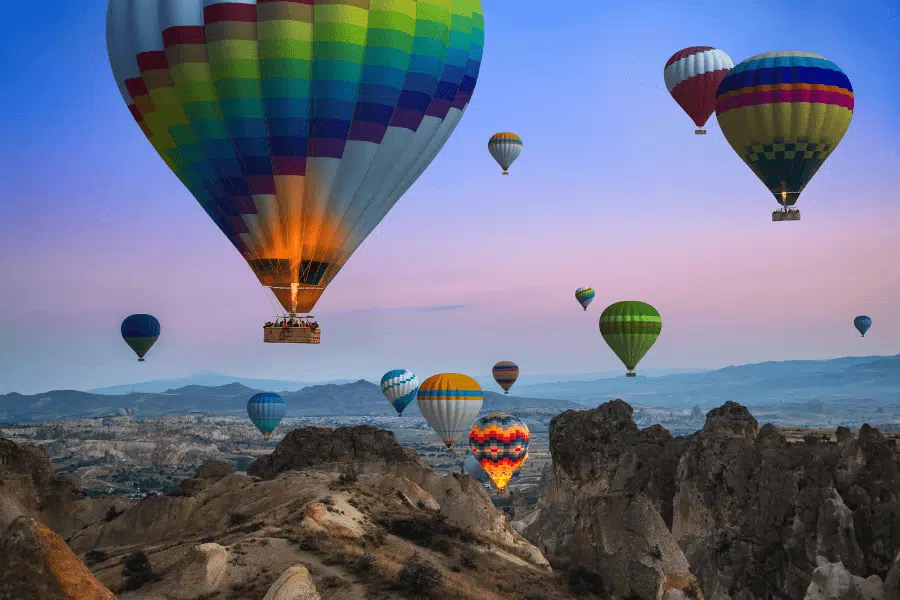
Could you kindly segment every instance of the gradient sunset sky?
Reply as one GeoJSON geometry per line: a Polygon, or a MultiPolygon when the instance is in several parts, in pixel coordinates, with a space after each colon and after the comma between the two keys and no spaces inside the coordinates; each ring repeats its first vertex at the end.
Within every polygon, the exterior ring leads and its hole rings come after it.
{"type": "Polygon", "coordinates": [[[211,371],[241,376],[304,380],[363,377],[376,380],[388,369],[408,367],[423,378],[444,370],[485,377],[496,360],[515,360],[526,374],[603,372],[622,367],[599,335],[597,320],[606,304],[634,298],[654,304],[663,317],[663,335],[637,368],[709,368],[770,360],[900,353],[900,206],[900,6],[896,0],[757,2],[596,1],[485,0],[485,57],[471,105],[443,151],[340,272],[314,311],[324,331],[321,346],[262,344],[261,324],[273,315],[272,305],[245,262],[146,141],[121,99],[109,67],[105,41],[106,0],[9,3],[2,43],[0,110],[0,224],[0,393],[86,388],[211,371]],[[803,50],[824,55],[847,72],[856,94],[853,122],[840,145],[806,189],[798,204],[804,219],[797,223],[772,223],[773,198],[726,142],[712,116],[702,137],[665,89],[662,70],[671,53],[692,45],[715,45],[737,62],[766,51],[803,50]],[[119,322],[134,312],[151,312],[162,322],[162,336],[141,364],[120,337],[119,322]],[[487,152],[487,139],[497,131],[516,131],[525,141],[521,156],[505,178],[487,152]],[[598,295],[586,314],[574,300],[574,288],[593,285],[598,295]],[[864,340],[851,326],[856,314],[871,315],[874,325],[864,340]]]}

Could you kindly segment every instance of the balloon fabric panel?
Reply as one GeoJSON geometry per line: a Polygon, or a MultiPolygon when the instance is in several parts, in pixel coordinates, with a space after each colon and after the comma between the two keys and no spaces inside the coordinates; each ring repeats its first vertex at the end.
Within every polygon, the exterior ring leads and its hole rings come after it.
{"type": "Polygon", "coordinates": [[[849,79],[838,66],[821,56],[802,52],[775,52],[750,58],[737,65],[722,82],[717,93],[716,112],[722,131],[735,151],[772,193],[780,204],[791,206],[846,133],[851,120],[854,106],[854,95],[849,79]],[[782,192],[787,193],[782,202],[782,192]]]}
{"type": "Polygon", "coordinates": [[[108,51],[116,80],[132,114],[157,151],[246,260],[263,285],[270,286],[286,310],[292,310],[291,283],[298,284],[297,310],[308,313],[347,259],[434,158],[457,124],[474,90],[481,61],[483,28],[480,0],[334,0],[316,3],[281,0],[110,0],[107,22],[108,51]]]}

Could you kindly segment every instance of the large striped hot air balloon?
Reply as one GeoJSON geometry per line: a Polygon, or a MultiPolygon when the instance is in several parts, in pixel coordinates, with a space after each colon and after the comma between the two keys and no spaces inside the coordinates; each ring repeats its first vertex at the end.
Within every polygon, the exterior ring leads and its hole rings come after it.
{"type": "Polygon", "coordinates": [[[595,296],[595,291],[590,287],[581,287],[575,290],[575,295],[576,299],[586,312],[588,307],[593,300],[595,296]]]}
{"type": "Polygon", "coordinates": [[[772,214],[775,221],[799,219],[799,211],[788,211],[786,207],[793,206],[808,183],[839,143],[849,127],[854,107],[854,95],[849,79],[837,65],[821,56],[805,52],[787,51],[759,54],[736,65],[720,84],[716,99],[716,111],[721,130],[732,147],[770,191],[783,209],[772,214]]]}
{"type": "Polygon", "coordinates": [[[450,451],[462,434],[468,431],[481,409],[483,401],[483,391],[475,380],[463,374],[444,373],[429,377],[420,385],[417,395],[417,404],[420,411],[450,451]]]}
{"type": "Polygon", "coordinates": [[[161,331],[160,323],[154,316],[147,314],[134,314],[125,318],[121,324],[120,331],[122,336],[125,341],[139,357],[137,361],[145,361],[144,356],[154,344],[160,335],[161,331]]]}
{"type": "Polygon", "coordinates": [[[867,316],[862,315],[858,316],[854,319],[854,326],[860,333],[863,338],[866,333],[872,325],[872,319],[867,316]]]}
{"type": "Polygon", "coordinates": [[[518,378],[519,372],[519,368],[517,364],[511,361],[500,361],[493,366],[492,370],[492,374],[495,380],[500,386],[506,394],[518,378]]]}
{"type": "Polygon", "coordinates": [[[286,405],[282,397],[276,393],[266,392],[262,392],[255,395],[248,401],[247,410],[250,419],[263,435],[265,440],[268,440],[270,435],[282,420],[286,413],[286,405]]]}
{"type": "Polygon", "coordinates": [[[665,65],[664,78],[667,89],[675,100],[694,122],[697,127],[694,134],[704,134],[707,132],[702,128],[715,109],[716,93],[720,83],[734,66],[732,59],[722,51],[708,46],[698,46],[683,49],[672,55],[665,65]]]}
{"type": "Polygon", "coordinates": [[[263,286],[268,287],[288,312],[308,313],[354,251],[433,160],[459,122],[475,88],[481,61],[484,34],[481,0],[110,0],[107,18],[107,48],[114,76],[127,106],[157,152],[246,261],[263,286]]]}
{"type": "Polygon", "coordinates": [[[387,399],[395,409],[398,415],[402,415],[404,409],[415,399],[419,385],[419,380],[415,374],[406,370],[401,369],[399,370],[391,370],[384,374],[381,380],[381,390],[387,399]]]}
{"type": "Polygon", "coordinates": [[[507,413],[495,412],[481,418],[472,427],[469,434],[469,444],[474,455],[499,490],[503,490],[514,473],[519,469],[526,459],[530,438],[530,432],[526,424],[517,418],[507,413]]]}
{"type": "Polygon", "coordinates": [[[516,134],[509,132],[503,132],[492,135],[488,143],[488,148],[491,155],[503,170],[502,175],[508,175],[508,169],[518,157],[521,152],[523,144],[521,138],[516,134]]]}
{"type": "Polygon", "coordinates": [[[636,366],[653,345],[660,335],[662,324],[660,315],[652,305],[638,301],[622,301],[608,306],[600,316],[599,326],[602,337],[628,369],[626,376],[633,377],[636,366]]]}

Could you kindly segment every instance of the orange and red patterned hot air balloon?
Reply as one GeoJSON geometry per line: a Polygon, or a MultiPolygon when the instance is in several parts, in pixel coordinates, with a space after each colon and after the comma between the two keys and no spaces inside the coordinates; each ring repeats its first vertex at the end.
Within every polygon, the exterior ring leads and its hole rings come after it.
{"type": "Polygon", "coordinates": [[[732,59],[721,50],[705,46],[684,48],[672,55],[666,64],[664,72],[665,83],[671,95],[698,127],[694,134],[705,134],[703,127],[715,109],[716,101],[716,93],[720,83],[734,66],[732,59]]]}
{"type": "Polygon", "coordinates": [[[469,435],[470,448],[484,470],[488,473],[498,490],[503,490],[514,473],[519,469],[526,459],[530,440],[530,432],[526,424],[519,419],[506,413],[496,412],[481,418],[473,426],[469,435]]]}

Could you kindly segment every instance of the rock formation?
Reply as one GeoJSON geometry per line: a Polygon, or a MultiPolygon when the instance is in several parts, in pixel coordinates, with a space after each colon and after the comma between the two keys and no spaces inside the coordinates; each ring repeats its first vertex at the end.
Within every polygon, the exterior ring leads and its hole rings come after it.
{"type": "Polygon", "coordinates": [[[115,600],[115,596],[93,576],[86,566],[76,557],[60,537],[43,524],[27,517],[18,517],[10,524],[0,542],[0,600],[115,600]]]}
{"type": "MultiPolygon", "coordinates": [[[[800,443],[790,443],[772,424],[761,427],[745,407],[731,402],[708,412],[704,428],[690,436],[673,438],[660,426],[637,429],[630,406],[618,399],[588,411],[565,411],[550,422],[550,447],[553,458],[552,481],[542,495],[538,510],[516,526],[548,555],[553,565],[597,569],[607,589],[615,588],[616,571],[605,570],[611,546],[590,542],[632,536],[659,544],[664,564],[653,566],[655,581],[687,581],[681,591],[693,585],[682,570],[688,563],[707,599],[761,600],[771,598],[804,598],[820,556],[864,580],[874,575],[886,581],[900,547],[900,441],[864,424],[856,438],[849,430],[839,427],[835,444],[812,432],[800,443]],[[632,504],[653,507],[660,521],[645,517],[636,531],[624,518],[632,504]],[[618,506],[613,519],[602,519],[605,510],[618,506]],[[683,555],[673,550],[673,538],[683,555]]],[[[652,594],[631,588],[642,598],[658,598],[652,594]]],[[[835,567],[821,567],[820,578],[835,567]]],[[[645,564],[638,555],[626,560],[645,564]]],[[[617,565],[625,561],[624,554],[612,562],[617,565]]]]}

